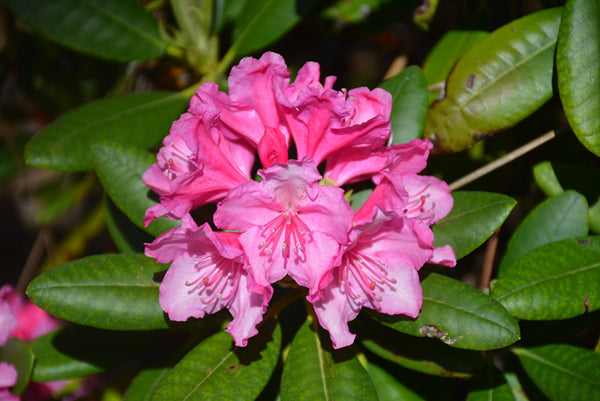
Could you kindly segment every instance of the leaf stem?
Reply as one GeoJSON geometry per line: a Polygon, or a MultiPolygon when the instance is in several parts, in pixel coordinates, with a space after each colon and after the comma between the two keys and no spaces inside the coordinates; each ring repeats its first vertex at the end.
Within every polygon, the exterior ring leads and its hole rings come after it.
{"type": "Polygon", "coordinates": [[[466,185],[491,172],[516,159],[532,150],[556,137],[556,132],[552,130],[520,147],[500,158],[478,169],[455,181],[449,185],[451,192],[466,185]]]}

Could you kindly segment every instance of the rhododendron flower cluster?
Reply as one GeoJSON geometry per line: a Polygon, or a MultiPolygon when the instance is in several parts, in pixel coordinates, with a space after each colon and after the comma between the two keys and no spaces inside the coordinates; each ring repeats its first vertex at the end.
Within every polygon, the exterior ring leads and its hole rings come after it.
{"type": "Polygon", "coordinates": [[[392,95],[381,89],[334,90],[335,76],[320,82],[320,66],[312,61],[301,67],[293,83],[282,56],[268,51],[259,59],[245,58],[230,71],[228,94],[219,90],[215,83],[203,83],[197,90],[186,113],[174,123],[157,156],[158,160],[143,176],[144,182],[160,196],[160,203],[147,210],[145,224],[161,216],[181,220],[181,225],[164,233],[146,247],[146,254],[163,263],[172,262],[160,287],[159,304],[172,320],[182,321],[226,308],[234,318],[227,328],[238,346],[245,346],[249,338],[255,335],[274,291],[271,285],[287,277],[307,290],[307,300],[312,304],[321,326],[328,330],[335,349],[353,344],[354,338],[347,325],[365,307],[387,314],[418,315],[423,301],[418,271],[426,262],[454,266],[456,259],[450,246],[436,247],[430,226],[448,214],[454,204],[447,184],[433,177],[418,175],[426,166],[432,143],[417,139],[406,144],[390,145],[392,95]],[[371,195],[356,212],[349,205],[343,185],[368,180],[375,186],[371,195]],[[214,230],[208,222],[198,226],[189,213],[201,205],[218,202],[213,218],[214,230]],[[254,172],[257,157],[262,167],[254,172]]]}

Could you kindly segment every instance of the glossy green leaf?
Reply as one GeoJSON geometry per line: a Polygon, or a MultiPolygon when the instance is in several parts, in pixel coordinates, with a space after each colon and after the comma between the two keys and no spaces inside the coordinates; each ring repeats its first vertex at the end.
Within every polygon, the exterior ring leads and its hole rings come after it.
{"type": "Polygon", "coordinates": [[[62,171],[84,171],[92,168],[91,148],[94,143],[108,140],[132,145],[143,148],[149,148],[157,144],[166,136],[173,121],[177,119],[186,106],[188,99],[184,92],[174,94],[169,92],[148,92],[122,95],[117,97],[105,98],[89,103],[69,112],[43,129],[28,142],[25,151],[26,162],[30,165],[62,171]]]}
{"type": "Polygon", "coordinates": [[[555,48],[562,9],[555,8],[537,12],[511,22],[492,33],[469,49],[456,64],[448,78],[444,98],[430,106],[424,137],[432,140],[439,151],[459,151],[468,147],[483,137],[516,124],[536,110],[553,96],[552,81],[555,48]]]}
{"type": "MultiPolygon", "coordinates": [[[[359,330],[362,345],[376,355],[405,368],[430,375],[468,379],[484,367],[484,361],[479,351],[465,350],[450,347],[437,340],[426,338],[420,338],[400,333],[382,325],[373,324],[359,330]]],[[[386,317],[381,317],[384,322],[386,317]]]]}
{"type": "Polygon", "coordinates": [[[485,372],[477,377],[473,382],[468,395],[465,401],[515,401],[511,388],[504,378],[501,372],[493,367],[489,367],[485,372]]]}
{"type": "Polygon", "coordinates": [[[169,229],[175,227],[178,223],[167,218],[158,218],[146,228],[142,222],[147,209],[157,203],[149,197],[150,190],[142,180],[142,175],[152,163],[156,163],[156,156],[144,150],[130,146],[114,143],[102,143],[94,146],[92,150],[94,165],[99,178],[109,196],[117,206],[134,224],[148,233],[156,236],[169,229]]]}
{"type": "Polygon", "coordinates": [[[162,381],[170,372],[172,368],[168,366],[163,367],[154,367],[146,369],[139,373],[132,381],[123,397],[123,401],[150,401],[153,394],[159,386],[162,381]]]}
{"type": "Polygon", "coordinates": [[[551,162],[549,161],[544,161],[534,166],[533,170],[534,178],[537,184],[544,193],[548,196],[555,196],[561,194],[564,190],[561,185],[556,175],[551,162]]]}
{"type": "Polygon", "coordinates": [[[497,349],[511,344],[520,339],[520,333],[518,323],[497,301],[482,293],[470,286],[452,278],[433,273],[422,281],[423,293],[423,305],[419,316],[415,319],[402,317],[394,321],[382,319],[384,324],[396,330],[412,335],[436,338],[449,345],[459,348],[481,350],[497,349]]]}
{"type": "Polygon", "coordinates": [[[15,14],[46,37],[77,50],[108,59],[122,61],[144,60],[160,56],[164,53],[165,45],[159,37],[157,23],[136,1],[128,0],[26,0],[5,0],[4,3],[8,5],[15,14]]]}
{"type": "Polygon", "coordinates": [[[392,126],[393,136],[393,140],[392,144],[406,143],[415,138],[420,138],[424,128],[427,114],[428,100],[427,86],[424,74],[418,66],[410,66],[395,76],[381,83],[380,87],[386,90],[392,94],[392,112],[390,118],[392,126]]]}
{"type": "Polygon", "coordinates": [[[563,344],[557,344],[530,348],[517,348],[512,351],[518,356],[523,367],[530,378],[541,391],[552,401],[567,401],[596,400],[600,399],[600,353],[595,352],[585,349],[563,344]]]}
{"type": "Polygon", "coordinates": [[[107,195],[104,195],[103,203],[106,225],[113,241],[118,250],[122,253],[143,253],[144,249],[144,244],[152,241],[153,237],[143,231],[134,225],[117,207],[107,195]]]}
{"type": "MultiPolygon", "coordinates": [[[[445,82],[452,68],[460,57],[476,43],[486,37],[488,33],[484,31],[463,31],[456,30],[448,32],[440,39],[429,53],[423,65],[423,72],[425,76],[427,84],[431,85],[445,82]]],[[[439,89],[430,94],[429,101],[435,100],[439,93],[439,89]]]]}
{"type": "Polygon", "coordinates": [[[10,389],[12,394],[20,395],[25,389],[29,382],[34,364],[34,355],[28,343],[18,338],[10,338],[0,349],[0,360],[8,363],[14,367],[17,371],[17,381],[14,387],[10,389]]]}
{"type": "Polygon", "coordinates": [[[452,193],[454,200],[454,207],[447,216],[432,227],[435,237],[435,246],[451,245],[458,259],[467,255],[487,240],[503,223],[517,202],[511,198],[501,194],[481,192],[468,192],[458,191],[452,193]]]}
{"type": "Polygon", "coordinates": [[[367,365],[367,371],[376,389],[379,400],[392,401],[424,401],[424,399],[405,386],[397,380],[384,369],[375,364],[369,362],[367,365]]]}
{"type": "Polygon", "coordinates": [[[519,258],[537,247],[557,241],[570,238],[582,237],[588,234],[587,200],[580,194],[571,190],[548,199],[536,207],[521,223],[512,236],[508,243],[507,248],[499,267],[500,273],[519,258]]]}
{"type": "Polygon", "coordinates": [[[332,352],[323,349],[318,333],[312,331],[309,318],[298,331],[291,345],[282,373],[280,395],[282,401],[332,401],[336,400],[357,401],[364,401],[377,400],[377,394],[368,374],[356,357],[342,353],[345,351],[332,352]]]}
{"type": "Polygon", "coordinates": [[[307,13],[315,0],[254,0],[245,2],[240,17],[235,21],[234,34],[234,41],[232,48],[235,54],[242,56],[261,49],[268,45],[276,40],[300,21],[303,16],[307,13]]]}
{"type": "Polygon", "coordinates": [[[103,330],[82,326],[67,326],[59,330],[50,333],[35,340],[30,344],[36,359],[32,380],[39,382],[77,378],[105,370],[120,364],[140,353],[153,341],[157,340],[163,333],[159,331],[135,332],[127,332],[103,330]]]}
{"type": "Polygon", "coordinates": [[[281,343],[281,331],[279,325],[267,324],[261,326],[259,335],[250,339],[247,347],[239,348],[232,345],[232,336],[225,332],[220,332],[202,342],[185,356],[171,371],[164,379],[156,390],[151,399],[155,401],[190,400],[212,400],[235,401],[254,400],[260,393],[268,381],[278,361],[281,343]]]}
{"type": "Polygon", "coordinates": [[[600,308],[600,241],[600,237],[586,237],[579,239],[567,239],[538,247],[518,259],[501,273],[492,291],[492,296],[503,304],[511,314],[519,319],[541,320],[566,319],[600,308]]]}
{"type": "Polygon", "coordinates": [[[577,137],[586,148],[597,155],[600,155],[600,121],[597,117],[597,113],[600,108],[600,69],[590,67],[600,65],[600,46],[598,40],[600,36],[600,3],[596,1],[582,0],[568,0],[565,5],[560,27],[556,55],[556,63],[559,92],[565,114],[570,125],[577,137]]]}
{"type": "Polygon", "coordinates": [[[158,264],[153,260],[139,254],[107,254],[87,257],[58,266],[42,274],[32,281],[28,288],[27,293],[33,302],[53,315],[73,322],[98,328],[117,330],[148,330],[168,327],[167,320],[158,302],[158,290],[157,274],[165,270],[167,266],[158,264]]]}

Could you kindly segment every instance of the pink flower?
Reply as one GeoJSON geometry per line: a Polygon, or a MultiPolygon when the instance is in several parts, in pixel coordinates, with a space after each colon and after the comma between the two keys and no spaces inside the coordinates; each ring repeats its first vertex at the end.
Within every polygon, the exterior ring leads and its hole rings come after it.
{"type": "Polygon", "coordinates": [[[195,207],[222,199],[230,189],[248,180],[254,160],[254,150],[243,138],[227,139],[218,128],[218,122],[201,115],[186,113],[172,125],[170,134],[163,141],[164,145],[157,155],[158,163],[152,165],[143,175],[144,182],[160,196],[160,204],[148,209],[144,221],[146,226],[157,217],[163,216],[178,219],[195,207]]]}
{"type": "Polygon", "coordinates": [[[341,244],[345,244],[352,221],[352,210],[344,198],[344,191],[340,188],[317,184],[321,177],[313,161],[307,158],[301,161],[290,160],[287,164],[276,164],[265,170],[259,170],[260,182],[251,181],[232,190],[219,205],[213,219],[219,228],[244,231],[240,240],[250,264],[249,269],[257,284],[265,286],[281,279],[288,274],[300,285],[309,288],[309,298],[318,295],[318,291],[331,279],[330,272],[334,266],[341,244]]]}
{"type": "MultiPolygon", "coordinates": [[[[59,321],[53,317],[30,301],[26,300],[22,294],[16,292],[12,286],[5,285],[0,288],[0,346],[4,345],[9,338],[17,338],[29,342],[59,327],[59,321]]],[[[10,393],[9,388],[13,387],[16,383],[18,374],[15,368],[11,365],[5,362],[0,362],[0,400],[12,401],[21,399],[10,393]]],[[[28,389],[35,387],[40,391],[49,396],[52,383],[31,383],[28,389]]],[[[30,399],[43,399],[40,397],[33,397],[30,399]]],[[[64,382],[55,382],[59,383],[64,387],[64,382]]]]}
{"type": "Polygon", "coordinates": [[[212,314],[226,307],[233,317],[233,321],[229,323],[227,331],[232,335],[237,346],[245,346],[248,339],[257,333],[256,325],[261,321],[272,294],[272,288],[268,286],[262,287],[255,284],[251,276],[246,272],[244,254],[238,242],[239,233],[229,232],[213,232],[207,223],[198,227],[190,215],[183,215],[182,225],[164,233],[146,247],[146,255],[155,258],[160,264],[173,261],[160,286],[159,303],[172,321],[186,321],[189,317],[202,318],[206,314],[212,314]]]}
{"type": "Polygon", "coordinates": [[[346,95],[346,91],[337,91],[332,89],[333,79],[328,79],[325,87],[309,86],[298,92],[293,104],[295,112],[290,114],[288,122],[297,150],[299,159],[309,157],[319,164],[334,152],[343,149],[361,148],[365,147],[373,149],[383,145],[389,137],[391,127],[389,119],[391,111],[391,94],[378,88],[370,92],[367,88],[358,88],[350,90],[346,95]]]}
{"type": "Polygon", "coordinates": [[[342,185],[368,179],[373,179],[379,183],[378,175],[383,171],[390,171],[398,174],[419,173],[426,167],[430,149],[432,148],[431,142],[427,140],[415,139],[410,142],[391,146],[384,146],[374,149],[367,147],[356,147],[335,152],[328,157],[324,176],[330,182],[342,185]]]}
{"type": "MultiPolygon", "coordinates": [[[[436,219],[435,213],[436,207],[426,208],[436,201],[427,202],[420,197],[430,195],[442,203],[448,202],[448,198],[427,192],[430,186],[419,186],[420,195],[412,195],[402,187],[402,179],[399,175],[389,174],[384,177],[371,196],[357,212],[354,219],[355,223],[350,232],[350,243],[341,250],[341,262],[335,271],[333,281],[322,291],[323,296],[313,303],[320,325],[329,331],[334,348],[339,348],[351,345],[355,337],[348,329],[347,323],[355,318],[363,306],[390,315],[401,314],[416,318],[422,305],[422,292],[417,271],[427,262],[437,263],[454,266],[456,262],[452,250],[449,246],[433,248],[433,234],[426,223],[436,219]],[[419,200],[414,210],[407,211],[416,196],[419,200]]],[[[447,205],[438,208],[443,213],[447,205]]]]}
{"type": "Polygon", "coordinates": [[[5,362],[0,362],[0,401],[19,401],[20,398],[10,393],[9,388],[16,386],[18,374],[15,368],[11,365],[5,362]]]}

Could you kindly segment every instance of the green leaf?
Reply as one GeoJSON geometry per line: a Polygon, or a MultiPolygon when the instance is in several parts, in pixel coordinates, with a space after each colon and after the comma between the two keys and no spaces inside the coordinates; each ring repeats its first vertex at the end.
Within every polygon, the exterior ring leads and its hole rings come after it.
{"type": "Polygon", "coordinates": [[[379,400],[392,401],[424,401],[424,399],[405,386],[397,380],[384,369],[375,364],[369,362],[367,365],[367,371],[377,391],[379,400]]]}
{"type": "Polygon", "coordinates": [[[144,227],[143,220],[146,210],[157,203],[148,196],[150,190],[142,180],[142,175],[152,163],[156,163],[156,156],[144,150],[130,146],[114,143],[101,143],[94,146],[92,150],[94,165],[99,178],[109,196],[120,210],[137,226],[151,235],[156,236],[169,229],[177,226],[178,222],[165,218],[159,218],[152,222],[148,227],[144,227]]]}
{"type": "Polygon", "coordinates": [[[11,390],[11,394],[20,395],[25,389],[29,382],[34,364],[34,355],[28,343],[18,338],[10,338],[0,349],[0,360],[8,363],[14,367],[17,371],[17,381],[15,385],[11,390]]]}
{"type": "Polygon", "coordinates": [[[353,401],[364,401],[377,400],[377,394],[368,374],[356,358],[346,354],[342,351],[333,352],[323,349],[319,335],[311,329],[311,319],[307,319],[297,333],[291,345],[282,373],[280,395],[282,401],[331,401],[338,400],[353,401]]]}
{"type": "Polygon", "coordinates": [[[26,292],[34,303],[55,316],[73,322],[98,328],[117,330],[148,330],[168,327],[167,320],[158,302],[159,290],[155,275],[167,269],[165,265],[158,264],[151,259],[139,254],[107,254],[87,257],[58,266],[42,274],[32,281],[26,292]]]}
{"type": "Polygon", "coordinates": [[[497,349],[511,344],[519,340],[520,333],[517,321],[495,300],[462,282],[433,272],[422,282],[423,292],[423,305],[419,316],[415,319],[401,317],[395,321],[388,319],[381,319],[384,324],[398,331],[417,336],[424,336],[436,338],[449,345],[459,348],[481,350],[497,349]]]}
{"type": "Polygon", "coordinates": [[[600,399],[600,354],[589,350],[562,344],[528,348],[516,348],[512,350],[518,357],[523,367],[530,378],[535,384],[551,401],[569,401],[596,400],[600,399]]]}
{"type": "MultiPolygon", "coordinates": [[[[484,31],[466,31],[454,30],[446,33],[436,44],[427,57],[423,65],[423,71],[428,85],[440,83],[444,83],[456,62],[460,57],[476,43],[480,41],[489,34],[484,31]]],[[[436,90],[429,98],[430,101],[436,100],[439,90],[436,90]]]]}
{"type": "Polygon", "coordinates": [[[251,1],[245,1],[240,17],[235,21],[234,32],[234,42],[231,48],[236,55],[245,55],[263,48],[276,40],[300,21],[303,16],[308,12],[315,0],[253,0],[251,1]]]}
{"type": "Polygon", "coordinates": [[[452,193],[454,200],[454,207],[447,216],[432,227],[435,237],[435,246],[451,245],[458,259],[467,255],[487,240],[503,223],[516,203],[514,199],[501,194],[481,192],[468,192],[458,191],[452,193]]]}
{"type": "Polygon", "coordinates": [[[36,359],[32,380],[39,382],[77,378],[105,370],[118,365],[140,353],[151,343],[163,335],[162,331],[134,332],[126,332],[103,330],[82,326],[68,326],[36,339],[30,344],[36,359]]]}
{"type": "Polygon", "coordinates": [[[161,56],[164,52],[165,46],[158,35],[158,24],[137,2],[129,0],[26,0],[5,0],[4,3],[8,5],[17,16],[33,27],[43,35],[59,43],[96,56],[119,61],[144,60],[161,56]]]}
{"type": "Polygon", "coordinates": [[[163,400],[212,400],[235,401],[254,400],[260,393],[268,381],[278,361],[281,343],[281,331],[279,326],[271,322],[260,327],[259,335],[250,339],[247,347],[239,348],[232,345],[231,335],[225,332],[221,332],[205,340],[186,355],[171,371],[164,379],[153,395],[152,400],[156,401],[163,400]]]}
{"type": "Polygon", "coordinates": [[[559,93],[568,122],[579,140],[586,148],[600,157],[600,121],[597,117],[597,112],[600,107],[600,69],[590,67],[600,65],[600,47],[599,43],[600,31],[600,5],[597,1],[579,0],[568,0],[565,5],[560,26],[556,55],[556,63],[559,93]]]}
{"type": "Polygon", "coordinates": [[[393,135],[393,140],[392,144],[406,143],[413,139],[421,137],[425,124],[427,114],[428,98],[427,86],[424,74],[418,66],[410,66],[398,74],[381,83],[380,87],[391,93],[393,98],[391,120],[393,135]]]}
{"type": "Polygon", "coordinates": [[[551,161],[545,161],[541,162],[534,166],[533,171],[534,177],[537,184],[544,193],[548,196],[555,196],[561,194],[564,190],[561,185],[556,175],[553,167],[551,161]]]}
{"type": "Polygon", "coordinates": [[[171,123],[177,119],[186,106],[188,99],[184,92],[179,93],[161,92],[152,92],[128,94],[115,97],[102,99],[89,103],[69,112],[43,129],[28,142],[25,151],[26,162],[30,165],[62,171],[82,171],[91,169],[93,165],[90,155],[92,145],[103,140],[130,144],[142,148],[149,148],[154,146],[168,134],[171,123]]]}
{"type": "Polygon", "coordinates": [[[532,113],[553,96],[552,81],[555,47],[562,10],[558,7],[537,12],[511,22],[492,33],[469,49],[456,64],[448,78],[444,98],[430,107],[424,134],[425,138],[431,139],[439,151],[459,151],[468,147],[482,137],[514,125],[532,113]]]}
{"type": "Polygon", "coordinates": [[[499,267],[500,273],[519,258],[537,247],[560,240],[586,236],[588,232],[587,201],[582,195],[570,190],[561,194],[546,200],[536,207],[521,223],[515,231],[508,243],[507,248],[499,267]]]}
{"type": "Polygon", "coordinates": [[[521,319],[541,320],[565,319],[600,308],[600,241],[600,237],[586,237],[579,239],[567,239],[538,247],[517,260],[501,273],[492,291],[492,296],[499,301],[514,316],[521,319]]]}
{"type": "Polygon", "coordinates": [[[123,401],[150,401],[152,396],[162,381],[170,372],[172,368],[168,366],[164,367],[152,367],[144,370],[137,375],[132,381],[123,397],[123,401]]]}
{"type": "Polygon", "coordinates": [[[484,360],[479,352],[459,349],[447,346],[441,342],[430,338],[419,338],[400,333],[384,326],[374,322],[365,328],[359,327],[359,333],[364,347],[373,353],[393,363],[412,370],[430,375],[459,378],[469,378],[484,367],[484,360]]]}
{"type": "Polygon", "coordinates": [[[154,238],[137,227],[120,211],[109,197],[106,194],[103,199],[103,203],[106,225],[113,241],[118,250],[122,253],[143,253],[145,243],[151,242],[154,238]]]}
{"type": "Polygon", "coordinates": [[[485,372],[474,380],[466,401],[515,401],[511,388],[500,371],[493,367],[489,367],[485,372]]]}

